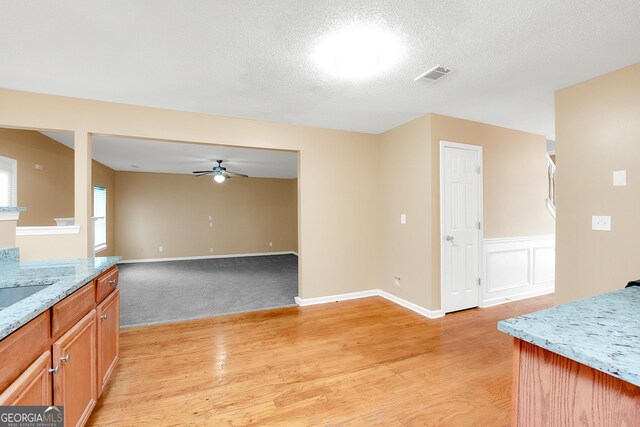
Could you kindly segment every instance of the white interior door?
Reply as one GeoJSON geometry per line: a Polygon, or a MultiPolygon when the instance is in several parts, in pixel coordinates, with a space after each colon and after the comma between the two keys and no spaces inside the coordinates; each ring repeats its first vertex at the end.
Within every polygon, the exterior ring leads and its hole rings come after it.
{"type": "Polygon", "coordinates": [[[441,142],[441,194],[442,266],[442,302],[445,313],[479,306],[480,274],[479,269],[481,225],[481,161],[481,147],[441,142]]]}

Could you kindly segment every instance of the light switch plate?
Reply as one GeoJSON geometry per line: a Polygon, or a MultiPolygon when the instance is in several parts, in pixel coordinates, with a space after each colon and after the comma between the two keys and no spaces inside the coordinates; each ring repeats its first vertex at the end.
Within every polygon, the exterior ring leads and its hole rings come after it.
{"type": "Polygon", "coordinates": [[[623,171],[614,171],[613,174],[613,186],[626,186],[626,170],[621,170],[623,171]]]}
{"type": "Polygon", "coordinates": [[[400,217],[400,223],[402,224],[406,224],[406,214],[401,214],[400,217]]]}
{"type": "Polygon", "coordinates": [[[599,231],[611,231],[611,216],[592,216],[592,230],[599,231]]]}

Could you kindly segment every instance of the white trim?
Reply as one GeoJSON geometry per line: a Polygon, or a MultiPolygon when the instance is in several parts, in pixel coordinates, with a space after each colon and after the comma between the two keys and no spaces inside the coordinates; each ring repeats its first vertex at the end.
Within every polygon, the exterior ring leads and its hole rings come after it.
{"type": "Polygon", "coordinates": [[[74,226],[38,226],[20,227],[16,227],[16,236],[27,236],[50,235],[58,235],[79,234],[80,226],[74,226]]]}
{"type": "Polygon", "coordinates": [[[291,251],[293,252],[289,252],[292,254],[296,256],[299,256],[297,252],[291,251]]]}
{"type": "Polygon", "coordinates": [[[412,303],[380,289],[374,289],[365,291],[321,297],[309,298],[304,299],[299,297],[294,298],[295,302],[300,306],[305,306],[344,301],[355,299],[379,296],[415,312],[430,319],[434,319],[442,317],[445,314],[440,310],[429,310],[416,304],[412,303]]]}
{"type": "Polygon", "coordinates": [[[4,165],[8,166],[10,174],[12,175],[11,180],[11,200],[8,200],[8,206],[17,206],[17,181],[18,177],[17,168],[17,160],[15,159],[3,156],[0,156],[0,165],[4,164],[4,165]]]}
{"type": "Polygon", "coordinates": [[[549,234],[545,235],[528,236],[516,237],[492,238],[487,238],[483,239],[483,244],[506,243],[526,242],[535,241],[555,241],[555,234],[549,234]]]}
{"type": "Polygon", "coordinates": [[[104,245],[100,245],[96,247],[95,246],[94,253],[98,253],[108,248],[108,245],[106,244],[102,244],[104,245]]]}
{"type": "Polygon", "coordinates": [[[430,310],[416,304],[412,303],[394,295],[382,290],[378,290],[380,296],[386,298],[386,299],[431,319],[436,319],[444,316],[443,310],[430,310]]]}
{"type": "MultiPolygon", "coordinates": [[[[478,256],[479,270],[478,274],[482,279],[482,267],[481,263],[483,250],[483,233],[484,229],[483,206],[483,179],[484,175],[483,152],[482,146],[471,145],[441,140],[440,143],[439,176],[440,198],[439,202],[440,218],[440,278],[441,310],[444,314],[447,311],[444,303],[444,256],[443,205],[443,176],[444,172],[443,167],[443,148],[448,147],[474,151],[478,152],[478,157],[480,169],[478,188],[478,202],[479,206],[478,219],[480,223],[480,227],[478,239],[478,256]]],[[[478,295],[478,306],[480,306],[484,283],[481,279],[478,295]]]]}
{"type": "Polygon", "coordinates": [[[20,212],[18,211],[0,211],[0,221],[7,221],[11,220],[16,221],[20,218],[19,217],[20,212]]]}
{"type": "Polygon", "coordinates": [[[259,256],[280,255],[291,254],[298,255],[292,251],[285,251],[281,252],[275,252],[253,253],[234,254],[222,255],[195,256],[187,257],[156,258],[150,259],[145,259],[123,260],[119,262],[123,264],[132,263],[143,263],[154,262],[173,261],[188,260],[211,259],[225,258],[244,257],[259,256]]]}
{"type": "Polygon", "coordinates": [[[486,308],[494,306],[526,299],[544,295],[550,294],[555,292],[555,286],[547,288],[529,292],[525,292],[517,294],[507,297],[503,297],[491,299],[484,300],[481,308],[486,308]]]}
{"type": "Polygon", "coordinates": [[[305,306],[329,303],[369,297],[375,296],[379,296],[379,290],[370,290],[350,293],[334,295],[322,297],[308,298],[304,299],[297,296],[293,298],[298,306],[305,306]]]}
{"type": "Polygon", "coordinates": [[[556,150],[550,150],[552,151],[547,151],[547,154],[550,156],[552,156],[556,154],[556,150]]]}
{"type": "Polygon", "coordinates": [[[555,235],[546,235],[504,238],[498,238],[484,239],[481,261],[481,275],[482,279],[481,300],[481,307],[487,307],[555,292],[555,258],[552,253],[555,249],[555,235]]]}

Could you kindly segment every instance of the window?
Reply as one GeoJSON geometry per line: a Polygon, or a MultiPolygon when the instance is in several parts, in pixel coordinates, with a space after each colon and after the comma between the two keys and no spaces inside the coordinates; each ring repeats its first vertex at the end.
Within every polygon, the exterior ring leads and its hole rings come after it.
{"type": "Polygon", "coordinates": [[[107,247],[106,232],[106,188],[97,186],[94,186],[94,191],[93,195],[94,203],[94,234],[95,250],[98,251],[107,247]]]}
{"type": "Polygon", "coordinates": [[[16,188],[17,178],[17,161],[13,159],[1,156],[0,157],[0,206],[17,206],[17,192],[16,188]]]}

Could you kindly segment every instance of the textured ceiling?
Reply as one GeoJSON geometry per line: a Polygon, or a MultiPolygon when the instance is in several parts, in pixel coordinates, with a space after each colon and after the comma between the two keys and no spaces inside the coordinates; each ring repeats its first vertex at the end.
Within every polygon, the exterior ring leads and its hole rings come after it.
{"type": "Polygon", "coordinates": [[[180,0],[76,0],[44,1],[3,1],[0,5],[0,87],[206,113],[374,133],[382,132],[423,114],[433,112],[554,136],[553,94],[555,90],[640,61],[640,2],[636,0],[597,1],[591,0],[460,0],[456,1],[402,0],[389,1],[309,0],[180,0]],[[400,43],[397,63],[375,77],[359,81],[340,79],[313,61],[315,48],[323,38],[353,25],[369,25],[392,33],[400,43]],[[413,82],[414,78],[438,63],[457,71],[436,84],[413,82]]]}
{"type": "MultiPolygon", "coordinates": [[[[297,177],[297,152],[251,149],[201,144],[194,144],[126,138],[103,135],[92,135],[92,153],[95,160],[115,170],[124,171],[166,173],[189,174],[196,170],[210,170],[216,164],[215,160],[224,160],[222,166],[231,171],[246,174],[251,177],[270,178],[286,178],[291,179],[297,177]]],[[[73,134],[66,132],[46,132],[41,133],[71,148],[74,146],[73,134]]]]}

